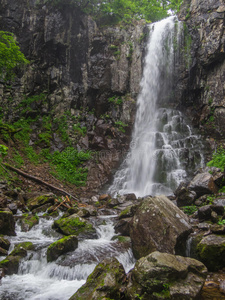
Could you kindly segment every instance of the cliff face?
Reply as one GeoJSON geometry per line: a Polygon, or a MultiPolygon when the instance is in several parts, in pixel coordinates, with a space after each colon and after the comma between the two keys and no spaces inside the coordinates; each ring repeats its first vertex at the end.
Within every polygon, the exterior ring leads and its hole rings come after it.
{"type": "Polygon", "coordinates": [[[188,33],[190,36],[190,63],[182,80],[181,107],[188,108],[189,115],[191,116],[194,124],[202,130],[202,133],[212,138],[221,139],[225,137],[225,129],[224,125],[225,117],[225,32],[225,5],[223,0],[212,0],[210,1],[196,0],[185,1],[180,13],[180,19],[186,23],[188,33]]]}
{"type": "MultiPolygon", "coordinates": [[[[119,26],[98,28],[92,18],[84,14],[77,8],[66,5],[60,7],[49,5],[43,0],[0,0],[0,29],[14,33],[24,54],[30,61],[30,65],[23,71],[18,72],[18,77],[9,87],[5,84],[0,84],[0,106],[4,108],[4,118],[8,121],[18,120],[21,116],[16,108],[23,98],[43,94],[46,101],[37,100],[31,104],[30,110],[26,112],[25,117],[39,118],[38,124],[34,125],[31,136],[30,145],[37,144],[42,123],[42,116],[50,114],[53,119],[64,115],[68,126],[67,132],[74,147],[78,149],[96,151],[93,162],[89,162],[88,189],[95,192],[107,181],[112,169],[116,167],[123,154],[127,150],[135,112],[135,100],[139,90],[139,84],[141,77],[145,42],[147,37],[147,30],[145,22],[141,21],[123,27],[119,26]],[[79,119],[78,130],[73,131],[74,121],[79,119]],[[80,127],[86,129],[80,134],[80,127]]],[[[54,131],[50,139],[51,150],[62,150],[65,145],[60,136],[54,131]]]]}
{"type": "Polygon", "coordinates": [[[110,27],[99,29],[94,21],[76,8],[66,5],[60,8],[43,4],[47,1],[1,0],[0,13],[1,17],[0,22],[1,29],[13,32],[16,36],[23,52],[32,62],[21,79],[21,83],[11,91],[17,90],[18,99],[23,93],[30,94],[46,92],[51,106],[59,113],[68,109],[74,109],[86,106],[90,109],[95,108],[97,117],[107,111],[107,98],[116,94],[123,95],[130,93],[133,97],[137,96],[142,70],[142,63],[144,28],[144,23],[140,22],[126,28],[110,27]]]}

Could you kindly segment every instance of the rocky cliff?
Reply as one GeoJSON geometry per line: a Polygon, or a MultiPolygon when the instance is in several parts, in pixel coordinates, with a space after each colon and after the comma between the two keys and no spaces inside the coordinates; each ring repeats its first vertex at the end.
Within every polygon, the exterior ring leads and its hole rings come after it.
{"type": "MultiPolygon", "coordinates": [[[[143,60],[148,30],[144,21],[136,21],[131,25],[101,26],[90,17],[81,12],[78,8],[67,5],[56,6],[48,4],[46,0],[0,0],[0,28],[14,33],[23,52],[30,61],[29,66],[24,70],[18,71],[15,81],[7,84],[0,82],[0,105],[4,114],[3,118],[8,122],[12,122],[23,117],[38,120],[33,124],[29,145],[37,145],[41,148],[50,146],[51,151],[61,150],[66,147],[66,143],[58,130],[60,126],[53,124],[55,119],[63,117],[64,126],[70,140],[70,144],[78,149],[91,150],[95,153],[93,161],[88,163],[89,172],[87,188],[95,193],[107,181],[112,171],[116,167],[128,148],[131,131],[134,120],[135,104],[142,72],[143,60]],[[43,133],[44,123],[43,116],[49,116],[53,125],[47,141],[43,139],[43,133]],[[20,103],[26,98],[43,95],[26,105],[26,110],[18,109],[20,103]]],[[[184,33],[179,42],[179,48],[174,87],[174,99],[172,105],[180,108],[190,117],[194,125],[202,130],[203,134],[210,138],[222,139],[225,135],[225,130],[223,124],[225,117],[224,83],[225,79],[225,36],[224,32],[225,12],[225,6],[222,0],[205,1],[201,0],[185,0],[179,16],[180,20],[184,21],[184,33]]]]}
{"type": "Polygon", "coordinates": [[[180,13],[180,20],[184,21],[186,25],[186,32],[189,36],[190,46],[190,59],[185,71],[180,79],[182,88],[180,103],[183,108],[188,109],[189,114],[192,118],[194,124],[202,129],[203,134],[215,139],[222,139],[225,135],[224,123],[225,119],[225,55],[225,6],[223,0],[212,0],[210,1],[196,0],[189,1],[185,0],[180,13]]]}
{"type": "MultiPolygon", "coordinates": [[[[17,1],[9,0],[0,0],[0,29],[14,33],[22,51],[30,61],[30,64],[25,70],[18,72],[18,78],[9,85],[0,84],[0,106],[4,108],[4,119],[10,122],[21,119],[21,110],[18,114],[18,104],[24,99],[38,95],[44,95],[44,100],[33,101],[29,109],[22,116],[24,117],[39,118],[39,123],[33,126],[30,142],[31,146],[37,144],[42,124],[42,116],[50,114],[52,120],[64,116],[68,126],[67,131],[73,146],[79,149],[96,151],[94,161],[89,166],[89,189],[96,190],[106,182],[113,167],[117,166],[122,154],[128,147],[130,132],[134,119],[135,105],[135,100],[138,93],[142,70],[144,47],[148,31],[144,21],[136,22],[130,25],[107,27],[98,27],[93,19],[81,12],[78,8],[68,5],[54,6],[43,0],[21,0],[17,1]],[[74,124],[78,130],[74,130],[74,124]]],[[[53,133],[52,131],[50,140],[51,150],[62,150],[65,145],[61,136],[56,133],[57,127],[53,133]]]]}

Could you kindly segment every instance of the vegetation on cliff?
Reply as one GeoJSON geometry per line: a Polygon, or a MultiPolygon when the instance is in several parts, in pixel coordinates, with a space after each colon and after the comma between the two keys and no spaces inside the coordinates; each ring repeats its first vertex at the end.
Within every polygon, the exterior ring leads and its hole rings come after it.
{"type": "Polygon", "coordinates": [[[151,22],[157,21],[162,19],[168,16],[172,12],[177,12],[183,0],[172,0],[170,1],[160,0],[109,0],[104,1],[102,0],[83,1],[77,0],[47,0],[47,2],[60,7],[64,7],[70,5],[76,6],[81,8],[81,10],[93,16],[102,23],[117,23],[123,21],[129,23],[134,19],[144,19],[151,22]]]}
{"type": "Polygon", "coordinates": [[[24,54],[20,51],[20,48],[17,43],[15,39],[15,37],[12,33],[3,31],[0,31],[0,79],[7,80],[11,79],[15,74],[16,73],[14,71],[16,67],[21,67],[21,66],[29,63],[29,61],[25,58],[24,54]]]}

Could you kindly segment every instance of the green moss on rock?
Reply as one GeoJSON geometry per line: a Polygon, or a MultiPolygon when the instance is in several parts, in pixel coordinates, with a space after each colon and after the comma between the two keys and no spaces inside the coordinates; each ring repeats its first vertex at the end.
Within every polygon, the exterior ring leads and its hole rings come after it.
{"type": "Polygon", "coordinates": [[[54,261],[55,260],[61,255],[74,250],[78,247],[78,240],[76,236],[74,236],[70,235],[72,236],[67,236],[53,243],[48,247],[47,252],[47,261],[50,262],[54,261]]]}
{"type": "Polygon", "coordinates": [[[199,254],[199,259],[205,264],[209,271],[217,271],[225,267],[225,236],[221,236],[213,234],[203,238],[197,246],[198,256],[199,254]]]}
{"type": "Polygon", "coordinates": [[[72,215],[66,218],[60,218],[60,219],[55,221],[53,225],[53,227],[57,229],[60,232],[65,235],[78,235],[82,233],[94,233],[96,232],[92,224],[89,223],[84,219],[75,214],[72,215]]]}

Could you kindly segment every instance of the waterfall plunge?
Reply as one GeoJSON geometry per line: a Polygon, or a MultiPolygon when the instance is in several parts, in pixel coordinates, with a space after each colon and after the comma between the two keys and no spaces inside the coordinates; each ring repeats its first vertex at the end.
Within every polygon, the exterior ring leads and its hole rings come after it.
{"type": "Polygon", "coordinates": [[[181,35],[181,27],[174,17],[171,17],[156,23],[150,25],[150,35],[147,47],[147,52],[140,92],[137,102],[137,108],[135,124],[130,149],[128,155],[115,175],[113,183],[108,192],[113,195],[130,193],[132,192],[139,196],[162,194],[172,194],[172,190],[176,188],[180,182],[187,178],[188,170],[200,167],[203,163],[203,159],[200,152],[201,146],[199,141],[199,137],[193,134],[191,128],[187,125],[180,111],[172,109],[161,108],[168,105],[172,95],[173,73],[175,61],[174,62],[175,54],[174,45],[179,44],[179,40],[181,35]],[[159,102],[161,106],[159,109],[159,102]]]}

